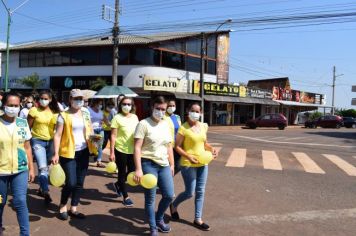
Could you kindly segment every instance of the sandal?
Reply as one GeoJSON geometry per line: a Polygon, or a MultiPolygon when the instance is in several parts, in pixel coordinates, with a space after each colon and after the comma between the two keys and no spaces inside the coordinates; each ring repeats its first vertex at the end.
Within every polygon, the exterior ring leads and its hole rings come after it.
{"type": "Polygon", "coordinates": [[[97,162],[97,167],[101,168],[105,168],[106,167],[103,163],[99,162],[97,162]]]}
{"type": "Polygon", "coordinates": [[[79,219],[85,219],[86,217],[84,214],[77,211],[74,212],[70,211],[69,210],[68,215],[70,215],[72,217],[79,219]]]}
{"type": "Polygon", "coordinates": [[[204,222],[200,224],[201,223],[199,223],[194,220],[194,226],[195,226],[199,229],[205,231],[210,231],[210,226],[204,223],[204,222]]]}
{"type": "Polygon", "coordinates": [[[59,219],[63,220],[64,221],[68,219],[68,212],[64,211],[66,212],[60,212],[59,215],[59,219]]]}

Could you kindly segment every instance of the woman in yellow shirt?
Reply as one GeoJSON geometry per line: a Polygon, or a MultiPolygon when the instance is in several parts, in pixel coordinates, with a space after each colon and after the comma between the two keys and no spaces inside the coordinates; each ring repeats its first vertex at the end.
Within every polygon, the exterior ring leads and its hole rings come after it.
{"type": "Polygon", "coordinates": [[[139,121],[137,116],[135,114],[135,107],[132,98],[124,97],[120,102],[118,106],[118,113],[113,119],[111,123],[111,127],[112,129],[111,134],[110,157],[110,161],[115,161],[118,167],[118,181],[113,184],[116,191],[119,196],[123,195],[123,204],[128,207],[133,206],[133,202],[129,197],[126,190],[126,183],[127,174],[135,170],[133,155],[134,149],[134,135],[135,129],[139,121]]]}
{"type": "Polygon", "coordinates": [[[48,166],[51,160],[53,153],[53,142],[54,128],[55,124],[51,122],[55,121],[54,116],[58,115],[60,111],[56,100],[53,94],[49,91],[42,91],[39,95],[39,106],[31,108],[29,111],[27,119],[32,135],[31,143],[32,147],[32,151],[36,161],[38,167],[39,183],[39,189],[38,194],[44,198],[46,205],[53,201],[52,200],[49,194],[48,181],[48,166]]]}
{"type": "Polygon", "coordinates": [[[217,154],[216,151],[207,141],[207,135],[208,125],[200,122],[199,121],[201,114],[201,108],[198,103],[194,103],[189,106],[188,112],[189,111],[188,121],[181,126],[178,132],[176,139],[175,149],[181,156],[181,171],[185,186],[185,191],[179,194],[172,204],[170,205],[171,215],[173,220],[178,220],[179,216],[177,209],[180,204],[186,200],[192,197],[195,192],[195,214],[194,225],[201,230],[208,231],[211,227],[202,221],[202,215],[204,200],[204,196],[208,173],[208,165],[199,163],[199,156],[206,151],[211,151],[215,158],[217,154]]]}

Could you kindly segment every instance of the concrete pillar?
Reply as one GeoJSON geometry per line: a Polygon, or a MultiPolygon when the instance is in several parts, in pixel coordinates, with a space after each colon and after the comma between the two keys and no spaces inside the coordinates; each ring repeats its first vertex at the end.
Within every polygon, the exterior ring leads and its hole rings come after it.
{"type": "Polygon", "coordinates": [[[212,125],[212,117],[213,113],[212,115],[213,112],[212,107],[213,109],[213,104],[212,103],[214,102],[209,102],[209,125],[212,125]]]}
{"type": "Polygon", "coordinates": [[[255,117],[256,113],[255,115],[256,111],[256,104],[253,104],[253,119],[257,118],[255,117]]]}

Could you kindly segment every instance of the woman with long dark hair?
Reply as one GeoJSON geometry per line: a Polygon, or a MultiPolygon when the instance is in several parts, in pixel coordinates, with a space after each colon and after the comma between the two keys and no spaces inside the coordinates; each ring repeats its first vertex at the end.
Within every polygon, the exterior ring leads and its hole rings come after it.
{"type": "Polygon", "coordinates": [[[35,156],[38,168],[39,188],[38,194],[43,197],[46,204],[49,204],[52,200],[49,193],[48,182],[48,174],[49,166],[53,152],[53,140],[55,124],[55,119],[59,112],[60,112],[57,101],[55,97],[51,91],[45,90],[39,93],[39,107],[32,107],[29,111],[27,119],[32,134],[32,138],[31,142],[33,155],[35,156]]]}

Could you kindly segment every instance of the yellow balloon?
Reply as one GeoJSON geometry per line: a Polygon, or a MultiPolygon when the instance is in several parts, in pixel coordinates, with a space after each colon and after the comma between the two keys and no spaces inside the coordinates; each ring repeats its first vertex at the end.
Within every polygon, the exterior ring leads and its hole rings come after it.
{"type": "Polygon", "coordinates": [[[55,166],[54,164],[50,171],[49,176],[50,181],[52,185],[56,187],[60,187],[60,186],[64,185],[65,181],[65,174],[62,168],[59,164],[56,164],[55,166]]]}
{"type": "Polygon", "coordinates": [[[151,189],[157,186],[157,177],[155,175],[151,174],[148,174],[144,175],[141,179],[141,184],[144,188],[149,189],[151,189]]]}
{"type": "Polygon", "coordinates": [[[117,168],[117,166],[115,162],[109,162],[106,167],[106,172],[108,172],[110,174],[115,173],[115,172],[117,168]]]}
{"type": "Polygon", "coordinates": [[[134,180],[135,172],[130,172],[127,177],[127,183],[131,186],[138,186],[138,185],[134,180]]]}
{"type": "Polygon", "coordinates": [[[208,164],[213,160],[213,156],[211,152],[209,151],[205,151],[199,156],[198,161],[199,159],[199,163],[204,164],[208,164]]]}

